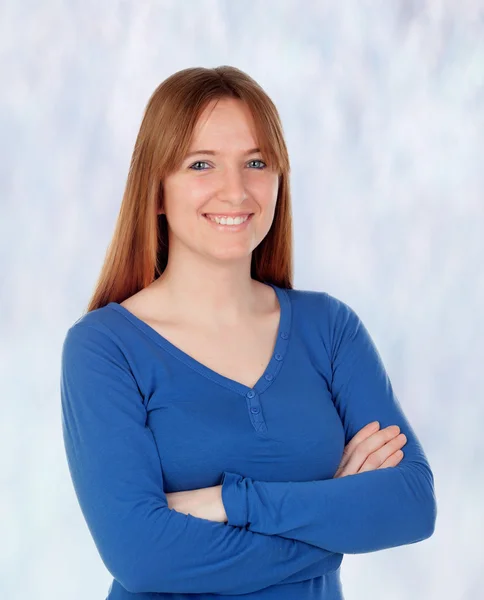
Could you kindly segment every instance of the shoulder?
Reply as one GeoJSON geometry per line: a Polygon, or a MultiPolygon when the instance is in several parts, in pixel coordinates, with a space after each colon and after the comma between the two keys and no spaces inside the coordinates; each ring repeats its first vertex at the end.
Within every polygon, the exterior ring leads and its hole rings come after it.
{"type": "Polygon", "coordinates": [[[123,320],[112,306],[107,305],[85,313],[74,322],[67,330],[64,337],[62,348],[63,358],[70,357],[79,361],[82,357],[109,357],[118,359],[121,364],[126,362],[120,328],[123,324],[123,320]]]}
{"type": "Polygon", "coordinates": [[[353,319],[358,318],[356,311],[345,301],[325,291],[292,288],[294,289],[285,289],[290,296],[293,306],[303,308],[308,316],[313,316],[319,319],[325,319],[332,322],[339,321],[347,321],[353,319]]]}
{"type": "Polygon", "coordinates": [[[303,289],[288,289],[294,311],[294,315],[300,329],[306,331],[311,330],[310,335],[316,337],[317,342],[334,349],[346,344],[362,334],[366,337],[367,331],[357,311],[346,301],[326,291],[322,291],[303,289]]]}
{"type": "Polygon", "coordinates": [[[347,302],[325,291],[301,290],[287,290],[296,309],[298,324],[299,328],[307,332],[310,338],[318,345],[322,344],[327,350],[329,356],[333,359],[340,353],[351,352],[362,348],[375,350],[376,348],[372,338],[365,324],[356,310],[347,302]]]}

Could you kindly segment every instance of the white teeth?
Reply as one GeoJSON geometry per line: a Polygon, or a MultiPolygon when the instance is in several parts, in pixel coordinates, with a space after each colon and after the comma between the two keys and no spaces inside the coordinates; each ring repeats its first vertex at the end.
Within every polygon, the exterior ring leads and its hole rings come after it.
{"type": "Polygon", "coordinates": [[[219,224],[228,225],[236,225],[240,224],[244,222],[248,219],[249,215],[242,217],[234,217],[236,218],[228,217],[211,217],[213,216],[206,215],[208,219],[215,222],[219,224]]]}

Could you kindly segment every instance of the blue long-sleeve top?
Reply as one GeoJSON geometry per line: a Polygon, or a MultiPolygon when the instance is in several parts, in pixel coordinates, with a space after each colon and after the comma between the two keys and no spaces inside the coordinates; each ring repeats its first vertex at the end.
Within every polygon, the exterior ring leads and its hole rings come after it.
{"type": "Polygon", "coordinates": [[[60,388],[63,435],[69,469],[79,504],[103,563],[113,577],[106,600],[224,598],[240,595],[252,599],[340,600],[343,596],[339,570],[344,553],[365,553],[417,542],[432,536],[437,514],[433,475],[424,451],[398,401],[377,349],[361,319],[350,306],[326,292],[288,289],[271,284],[281,305],[278,333],[271,359],[256,384],[251,388],[220,374],[194,359],[120,304],[113,302],[83,315],[68,329],[62,348],[60,388]],[[372,421],[379,421],[381,429],[396,424],[407,437],[402,461],[396,466],[333,479],[346,445],[359,430],[372,421]],[[222,484],[222,499],[229,522],[222,523],[186,515],[168,507],[166,493],[210,487],[222,484]]]}

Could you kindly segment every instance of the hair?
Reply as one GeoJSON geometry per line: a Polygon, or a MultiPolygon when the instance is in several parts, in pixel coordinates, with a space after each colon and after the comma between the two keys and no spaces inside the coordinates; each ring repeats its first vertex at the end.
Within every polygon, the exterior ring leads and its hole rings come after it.
{"type": "Polygon", "coordinates": [[[168,259],[168,229],[165,213],[158,214],[158,209],[162,204],[164,178],[177,169],[189,150],[193,132],[199,116],[209,103],[224,98],[236,98],[246,103],[254,121],[258,145],[265,162],[279,173],[279,186],[273,222],[266,236],[252,252],[250,277],[261,282],[269,282],[281,287],[292,289],[293,256],[292,249],[292,221],[289,179],[290,165],[280,117],[273,102],[257,82],[238,68],[223,65],[215,68],[188,68],[172,74],[157,87],[148,101],[134,147],[123,197],[113,236],[107,250],[102,268],[86,312],[100,308],[112,301],[119,303],[147,286],[160,276],[166,267],[168,259]]]}

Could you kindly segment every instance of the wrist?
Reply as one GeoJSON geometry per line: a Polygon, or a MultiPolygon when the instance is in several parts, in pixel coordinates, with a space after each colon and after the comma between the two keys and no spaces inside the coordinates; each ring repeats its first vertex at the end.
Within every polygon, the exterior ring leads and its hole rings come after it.
{"type": "Polygon", "coordinates": [[[197,516],[204,519],[217,522],[223,522],[227,521],[227,516],[226,516],[222,499],[221,489],[221,485],[196,490],[197,494],[195,500],[197,516]]]}
{"type": "Polygon", "coordinates": [[[195,517],[218,522],[227,522],[227,517],[222,499],[222,485],[179,492],[167,494],[168,504],[169,508],[172,508],[178,512],[188,515],[189,514],[195,517]]]}

